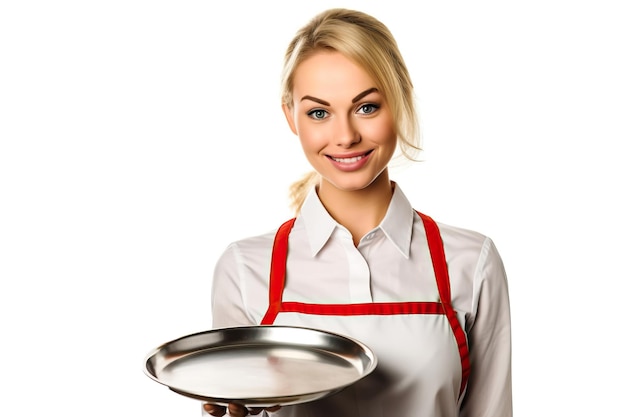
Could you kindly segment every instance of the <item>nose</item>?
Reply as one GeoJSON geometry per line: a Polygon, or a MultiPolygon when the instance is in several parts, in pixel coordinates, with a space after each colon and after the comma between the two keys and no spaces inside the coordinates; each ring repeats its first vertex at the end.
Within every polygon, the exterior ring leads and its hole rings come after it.
{"type": "Polygon", "coordinates": [[[360,142],[361,140],[361,136],[356,125],[353,120],[349,117],[342,118],[337,119],[335,134],[335,142],[338,146],[345,147],[349,147],[360,142]]]}

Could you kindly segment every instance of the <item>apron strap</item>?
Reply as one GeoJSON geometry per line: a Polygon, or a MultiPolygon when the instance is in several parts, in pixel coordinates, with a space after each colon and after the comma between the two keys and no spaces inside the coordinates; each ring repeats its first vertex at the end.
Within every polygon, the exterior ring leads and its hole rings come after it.
{"type": "Polygon", "coordinates": [[[427,215],[417,212],[423,222],[433,265],[442,306],[450,324],[457,342],[462,366],[462,380],[459,399],[464,391],[468,381],[470,370],[469,350],[465,334],[451,303],[451,295],[450,284],[447,265],[444,248],[439,229],[435,221],[427,215]]]}
{"type": "Polygon", "coordinates": [[[269,293],[269,307],[264,317],[261,322],[261,325],[271,325],[280,311],[282,303],[282,295],[284,287],[286,272],[286,265],[288,246],[288,237],[296,218],[292,218],[281,225],[278,230],[275,237],[273,247],[270,270],[269,293]]]}

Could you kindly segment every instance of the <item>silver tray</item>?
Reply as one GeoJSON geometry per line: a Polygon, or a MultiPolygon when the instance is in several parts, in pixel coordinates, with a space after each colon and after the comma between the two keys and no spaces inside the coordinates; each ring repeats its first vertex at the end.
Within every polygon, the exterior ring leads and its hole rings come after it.
{"type": "Polygon", "coordinates": [[[210,330],[185,336],[166,343],[155,349],[146,357],[144,371],[146,375],[177,393],[214,404],[224,405],[233,402],[252,407],[265,407],[296,404],[315,400],[333,394],[370,374],[377,365],[377,357],[366,345],[354,339],[334,333],[309,328],[285,326],[245,326],[210,330]]]}

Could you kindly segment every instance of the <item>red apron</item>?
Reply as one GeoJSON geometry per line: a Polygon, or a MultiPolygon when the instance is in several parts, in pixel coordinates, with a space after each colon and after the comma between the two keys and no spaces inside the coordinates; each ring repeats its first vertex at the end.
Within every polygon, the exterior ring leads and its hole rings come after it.
{"type": "Polygon", "coordinates": [[[443,244],[437,225],[430,217],[418,212],[424,226],[439,293],[439,301],[382,302],[351,304],[315,304],[283,300],[287,266],[288,238],[295,219],[288,220],[278,229],[274,242],[271,265],[269,291],[269,307],[261,323],[265,325],[278,324],[318,328],[354,337],[369,346],[378,357],[378,366],[374,372],[360,381],[332,396],[306,404],[284,407],[276,414],[280,416],[317,416],[321,417],[340,416],[458,416],[458,404],[464,393],[469,374],[469,354],[466,336],[452,307],[450,285],[443,244]]]}

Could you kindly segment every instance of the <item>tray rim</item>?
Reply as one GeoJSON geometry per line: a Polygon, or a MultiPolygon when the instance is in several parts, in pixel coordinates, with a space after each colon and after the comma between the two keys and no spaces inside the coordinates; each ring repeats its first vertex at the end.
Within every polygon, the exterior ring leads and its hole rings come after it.
{"type": "MultiPolygon", "coordinates": [[[[378,364],[378,358],[374,351],[365,343],[353,337],[336,332],[312,327],[288,325],[238,325],[236,326],[218,327],[192,333],[178,337],[163,343],[152,349],[145,355],[143,363],[143,373],[156,382],[168,388],[173,392],[194,399],[219,405],[226,405],[231,402],[237,403],[245,406],[266,407],[277,405],[293,405],[313,401],[336,393],[366,377],[374,371],[378,364]],[[327,390],[309,391],[305,393],[289,395],[251,398],[232,398],[212,397],[185,391],[179,387],[174,387],[167,384],[150,371],[152,359],[166,348],[184,340],[202,336],[206,334],[248,330],[257,331],[265,328],[284,329],[291,329],[317,333],[334,338],[342,339],[360,348],[362,355],[369,358],[369,362],[360,373],[359,377],[350,382],[327,390]]],[[[189,351],[189,355],[195,354],[203,350],[189,351]]]]}

